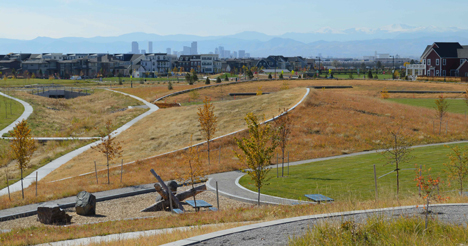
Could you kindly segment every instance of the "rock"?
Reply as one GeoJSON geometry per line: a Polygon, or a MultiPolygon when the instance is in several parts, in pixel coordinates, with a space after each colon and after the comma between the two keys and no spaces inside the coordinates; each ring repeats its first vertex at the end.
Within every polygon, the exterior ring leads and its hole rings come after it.
{"type": "Polygon", "coordinates": [[[58,206],[58,204],[47,203],[40,206],[39,206],[37,210],[38,214],[38,219],[41,223],[46,224],[69,224],[71,221],[72,216],[69,215],[58,206]]]}
{"type": "Polygon", "coordinates": [[[83,191],[79,193],[78,194],[76,200],[76,206],[75,204],[76,213],[80,215],[86,215],[84,216],[91,215],[95,215],[96,213],[96,197],[90,193],[86,192],[87,191],[83,191]]]}

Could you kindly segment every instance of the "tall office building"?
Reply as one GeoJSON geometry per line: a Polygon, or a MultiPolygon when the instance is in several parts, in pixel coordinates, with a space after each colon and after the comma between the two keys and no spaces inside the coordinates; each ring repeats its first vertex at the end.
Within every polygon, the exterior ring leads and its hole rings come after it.
{"type": "Polygon", "coordinates": [[[245,50],[239,50],[238,57],[241,58],[245,58],[245,50]]]}
{"type": "Polygon", "coordinates": [[[224,50],[224,57],[227,58],[231,58],[231,54],[230,50],[224,50]]]}
{"type": "Polygon", "coordinates": [[[250,53],[245,53],[245,58],[250,58],[250,53]]]}
{"type": "Polygon", "coordinates": [[[146,54],[146,50],[142,49],[141,52],[141,54],[146,54]]]}
{"type": "Polygon", "coordinates": [[[221,58],[222,58],[226,57],[224,55],[224,47],[223,46],[219,46],[218,50],[219,54],[220,59],[221,58]]]}
{"type": "Polygon", "coordinates": [[[134,41],[132,42],[132,46],[131,53],[134,54],[138,54],[140,53],[139,49],[139,45],[138,42],[134,41]]]}
{"type": "Polygon", "coordinates": [[[191,43],[191,53],[189,54],[193,55],[197,55],[198,54],[197,47],[197,42],[195,41],[191,43]]]}
{"type": "Polygon", "coordinates": [[[185,46],[183,46],[183,52],[182,50],[183,55],[190,55],[191,53],[191,47],[185,46]]]}
{"type": "Polygon", "coordinates": [[[166,52],[169,56],[171,53],[171,48],[167,48],[166,51],[166,52]]]}
{"type": "Polygon", "coordinates": [[[238,55],[236,51],[233,51],[232,56],[233,58],[237,58],[237,54],[238,55]]]}
{"type": "Polygon", "coordinates": [[[150,41],[148,43],[148,51],[149,53],[153,53],[153,43],[154,42],[150,41]]]}
{"type": "Polygon", "coordinates": [[[216,46],[215,51],[214,53],[219,55],[219,50],[216,46]]]}

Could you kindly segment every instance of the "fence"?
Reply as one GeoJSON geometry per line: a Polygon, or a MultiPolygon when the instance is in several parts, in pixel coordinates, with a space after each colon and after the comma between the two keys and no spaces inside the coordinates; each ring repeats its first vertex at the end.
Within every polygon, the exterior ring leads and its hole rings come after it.
{"type": "Polygon", "coordinates": [[[418,75],[417,80],[430,81],[434,81],[453,82],[468,82],[468,77],[462,77],[444,76],[445,77],[439,76],[419,76],[418,75]]]}

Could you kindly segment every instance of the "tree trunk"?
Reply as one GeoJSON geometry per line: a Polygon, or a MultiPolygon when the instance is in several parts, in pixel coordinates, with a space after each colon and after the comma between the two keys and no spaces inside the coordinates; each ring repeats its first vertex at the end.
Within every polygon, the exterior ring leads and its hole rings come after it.
{"type": "Polygon", "coordinates": [[[107,165],[108,179],[108,184],[110,184],[110,179],[109,174],[110,176],[109,165],[109,158],[107,153],[107,165]]]}
{"type": "Polygon", "coordinates": [[[210,167],[210,139],[207,139],[207,144],[208,150],[207,148],[208,158],[208,163],[210,167]]]}
{"type": "MultiPolygon", "coordinates": [[[[163,196],[157,189],[158,193],[162,196],[158,199],[160,200],[156,199],[156,203],[147,208],[144,209],[140,212],[161,211],[169,207],[169,202],[167,193],[164,191],[161,192],[165,195],[163,196]],[[163,198],[166,197],[166,199],[163,198]]],[[[202,185],[197,187],[196,187],[187,191],[177,194],[174,196],[180,201],[181,201],[185,200],[190,197],[194,197],[196,195],[207,190],[206,185],[202,185]]],[[[174,201],[172,206],[176,206],[173,208],[178,208],[176,203],[174,201]]]]}
{"type": "Polygon", "coordinates": [[[260,188],[258,188],[258,206],[260,206],[260,196],[261,192],[260,194],[260,188]]]}
{"type": "Polygon", "coordinates": [[[21,180],[22,194],[22,199],[24,199],[24,195],[23,182],[23,169],[21,169],[21,180]]]}
{"type": "Polygon", "coordinates": [[[439,132],[439,136],[441,133],[442,119],[443,118],[440,118],[439,132]]]}
{"type": "Polygon", "coordinates": [[[427,230],[428,225],[428,221],[429,205],[429,196],[428,194],[427,201],[426,210],[425,225],[425,229],[427,230]]]}
{"type": "Polygon", "coordinates": [[[284,158],[285,160],[284,155],[284,148],[282,148],[282,178],[284,175],[284,158]]]}

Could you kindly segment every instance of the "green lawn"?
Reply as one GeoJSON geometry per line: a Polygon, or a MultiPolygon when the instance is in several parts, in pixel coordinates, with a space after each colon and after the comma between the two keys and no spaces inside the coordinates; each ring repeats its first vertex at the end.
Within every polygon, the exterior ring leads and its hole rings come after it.
{"type": "MultiPolygon", "coordinates": [[[[349,79],[349,74],[334,74],[334,78],[345,79],[349,79]]],[[[378,74],[378,79],[392,79],[392,75],[390,74],[378,74]]],[[[356,79],[361,78],[362,80],[364,74],[365,75],[367,79],[367,73],[363,74],[362,72],[360,75],[358,75],[355,73],[354,72],[353,77],[356,79]]],[[[373,74],[374,76],[376,75],[374,74],[373,74]]]]}
{"type": "MultiPolygon", "coordinates": [[[[415,106],[430,108],[435,109],[436,104],[435,103],[435,99],[417,99],[399,98],[396,98],[392,99],[386,99],[388,100],[404,104],[415,106]]],[[[456,113],[465,113],[468,109],[468,107],[465,101],[466,100],[454,99],[445,99],[447,100],[449,105],[448,110],[449,112],[456,113]]]]}
{"type": "Polygon", "coordinates": [[[95,85],[98,83],[84,80],[67,80],[63,79],[61,80],[55,79],[51,80],[47,79],[39,79],[35,78],[37,79],[8,79],[6,80],[0,79],[0,87],[19,86],[23,86],[37,84],[57,84],[71,86],[86,86],[95,85]]]}
{"type": "Polygon", "coordinates": [[[24,110],[24,108],[22,104],[14,100],[6,98],[7,97],[0,96],[0,129],[2,129],[8,126],[22,114],[24,110]]]}
{"type": "MultiPolygon", "coordinates": [[[[263,187],[261,191],[264,194],[288,198],[299,199],[305,200],[304,194],[322,194],[338,200],[358,199],[359,200],[371,200],[375,198],[373,167],[375,163],[377,171],[377,178],[395,169],[390,165],[385,165],[386,161],[382,155],[374,152],[366,155],[357,156],[317,162],[290,167],[290,176],[283,178],[276,178],[276,169],[271,170],[268,175],[271,179],[270,184],[263,187]]],[[[444,146],[436,146],[432,147],[416,148],[411,154],[415,157],[410,163],[400,166],[400,169],[414,168],[414,164],[424,165],[428,168],[432,168],[431,174],[440,174],[441,179],[446,180],[446,175],[442,170],[446,167],[442,164],[449,161],[447,155],[452,151],[444,146]]],[[[414,195],[418,193],[418,189],[414,180],[415,176],[415,170],[402,170],[400,173],[400,193],[404,196],[414,195]]],[[[378,179],[379,193],[381,197],[388,197],[394,195],[396,191],[396,173],[393,173],[378,179]]],[[[248,175],[246,175],[240,179],[240,184],[253,191],[257,191],[248,175]]],[[[441,186],[441,191],[456,189],[457,184],[452,182],[452,187],[445,188],[441,186]]]]}

